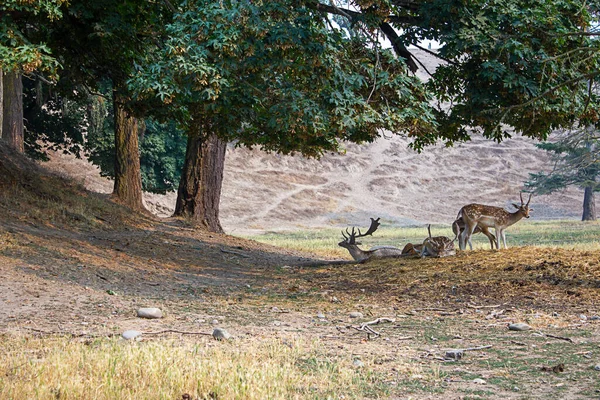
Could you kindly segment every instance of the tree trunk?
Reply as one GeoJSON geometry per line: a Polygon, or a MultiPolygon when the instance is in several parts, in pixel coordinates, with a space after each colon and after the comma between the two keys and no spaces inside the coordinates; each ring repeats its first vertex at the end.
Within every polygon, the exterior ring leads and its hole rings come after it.
{"type": "Polygon", "coordinates": [[[3,126],[3,115],[4,111],[3,104],[3,82],[4,78],[3,77],[3,72],[1,68],[0,70],[0,138],[2,138],[3,126]]]}
{"type": "Polygon", "coordinates": [[[138,120],[125,109],[124,102],[124,97],[115,90],[113,93],[115,128],[115,178],[113,196],[117,201],[135,210],[145,210],[142,200],[142,191],[141,172],[138,142],[138,120]]]}
{"type": "Polygon", "coordinates": [[[595,200],[594,195],[594,191],[592,187],[586,187],[584,190],[584,195],[583,210],[582,221],[595,221],[596,219],[595,200]]]}
{"type": "Polygon", "coordinates": [[[2,81],[3,81],[2,90],[3,106],[2,111],[3,115],[2,122],[2,139],[10,146],[20,153],[24,153],[24,139],[23,116],[23,94],[22,79],[20,71],[12,71],[4,73],[2,81]]]}
{"type": "Polygon", "coordinates": [[[210,231],[219,233],[223,232],[219,219],[219,206],[221,193],[226,147],[226,143],[214,134],[203,135],[202,128],[200,123],[189,129],[185,161],[179,187],[174,216],[184,216],[190,218],[195,224],[203,226],[210,231]]]}

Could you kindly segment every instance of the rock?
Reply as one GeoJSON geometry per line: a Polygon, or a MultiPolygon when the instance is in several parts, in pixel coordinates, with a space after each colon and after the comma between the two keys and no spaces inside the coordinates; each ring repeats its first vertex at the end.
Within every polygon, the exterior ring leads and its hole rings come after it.
{"type": "Polygon", "coordinates": [[[354,359],[353,361],[353,365],[356,367],[360,368],[364,366],[364,362],[363,362],[359,359],[354,359]]]}
{"type": "Polygon", "coordinates": [[[472,382],[476,384],[481,384],[485,385],[487,383],[484,379],[478,378],[477,378],[472,381],[472,382]]]}
{"type": "Polygon", "coordinates": [[[141,339],[142,332],[135,330],[128,330],[124,332],[121,335],[123,339],[128,340],[134,339],[138,340],[141,339]]]}
{"type": "Polygon", "coordinates": [[[137,316],[141,318],[154,319],[158,319],[163,317],[162,311],[158,308],[139,308],[137,311],[137,316]]]}
{"type": "Polygon", "coordinates": [[[509,324],[508,327],[509,330],[518,331],[523,331],[530,330],[531,328],[528,324],[524,323],[512,323],[514,324],[509,324]]]}
{"type": "Polygon", "coordinates": [[[219,323],[220,322],[216,319],[213,319],[211,322],[212,325],[218,325],[219,323]]]}
{"type": "Polygon", "coordinates": [[[582,314],[579,316],[580,320],[585,321],[587,320],[587,316],[583,314],[582,314]]]}
{"type": "Polygon", "coordinates": [[[106,293],[110,295],[117,295],[115,294],[117,293],[112,290],[107,290],[106,293]]]}
{"type": "Polygon", "coordinates": [[[593,316],[592,316],[588,319],[591,321],[595,321],[600,320],[600,316],[595,315],[593,316]]]}
{"type": "Polygon", "coordinates": [[[464,354],[462,350],[450,350],[445,353],[445,358],[448,359],[460,360],[464,354]]]}
{"type": "Polygon", "coordinates": [[[363,314],[360,312],[354,311],[349,314],[350,318],[363,318],[363,314]]]}
{"type": "Polygon", "coordinates": [[[227,340],[232,338],[232,335],[222,328],[215,328],[213,331],[212,335],[215,340],[227,340]]]}
{"type": "Polygon", "coordinates": [[[325,319],[326,317],[324,314],[320,313],[318,313],[317,316],[317,318],[321,319],[325,319]]]}
{"type": "Polygon", "coordinates": [[[594,366],[594,370],[599,371],[600,371],[600,364],[594,366]]]}

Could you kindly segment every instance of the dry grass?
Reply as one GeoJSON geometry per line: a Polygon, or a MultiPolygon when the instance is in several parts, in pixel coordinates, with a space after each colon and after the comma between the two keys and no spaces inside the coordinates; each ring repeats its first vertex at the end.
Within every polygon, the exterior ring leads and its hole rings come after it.
{"type": "Polygon", "coordinates": [[[361,398],[385,394],[383,389],[372,384],[378,380],[376,373],[354,367],[351,359],[327,354],[318,343],[305,343],[301,340],[285,342],[279,340],[218,342],[209,341],[189,342],[166,340],[147,342],[128,342],[118,339],[103,339],[79,341],[56,337],[43,339],[3,336],[0,346],[4,361],[0,364],[0,399],[36,398],[41,399],[179,399],[186,393],[193,399],[281,399],[312,398],[316,399],[337,398],[361,398]]]}

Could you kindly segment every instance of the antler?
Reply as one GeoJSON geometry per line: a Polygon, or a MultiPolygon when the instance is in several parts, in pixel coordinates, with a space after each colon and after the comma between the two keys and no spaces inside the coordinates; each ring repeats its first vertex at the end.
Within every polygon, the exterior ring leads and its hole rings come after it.
{"type": "Polygon", "coordinates": [[[520,192],[520,195],[521,205],[524,205],[524,203],[526,207],[528,206],[532,197],[533,192],[532,194],[531,192],[528,200],[526,204],[524,202],[522,196],[522,192],[520,192]]]}
{"type": "Polygon", "coordinates": [[[359,228],[357,235],[355,227],[353,227],[351,232],[346,228],[347,237],[342,230],[342,235],[346,241],[350,244],[355,244],[355,239],[369,235],[376,231],[380,224],[379,222],[380,218],[375,219],[371,218],[371,224],[367,231],[363,234],[359,228]]]}

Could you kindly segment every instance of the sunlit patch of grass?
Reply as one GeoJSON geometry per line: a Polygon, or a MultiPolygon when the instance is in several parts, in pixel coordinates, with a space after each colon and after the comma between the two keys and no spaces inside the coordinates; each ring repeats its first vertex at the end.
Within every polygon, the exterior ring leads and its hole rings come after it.
{"type": "MultiPolygon", "coordinates": [[[[584,222],[572,220],[555,220],[551,221],[522,221],[506,229],[507,243],[509,247],[520,246],[530,246],[553,247],[582,250],[600,250],[600,222],[584,222]]],[[[250,239],[280,247],[310,252],[327,257],[336,258],[350,258],[347,250],[338,246],[338,242],[342,240],[342,232],[338,229],[317,229],[308,231],[273,232],[260,235],[245,236],[250,239]]],[[[408,243],[422,243],[428,234],[426,226],[414,227],[387,228],[383,226],[375,232],[373,236],[360,238],[361,246],[365,250],[377,245],[388,245],[402,248],[408,243]]],[[[440,225],[431,225],[432,236],[443,236],[454,237],[450,226],[440,225]]],[[[490,249],[489,242],[484,235],[476,234],[472,238],[474,249],[490,249]]],[[[366,230],[366,226],[361,229],[366,230]]]]}
{"type": "Polygon", "coordinates": [[[79,341],[62,338],[36,338],[3,336],[0,345],[3,361],[0,365],[0,399],[37,398],[86,399],[150,399],[154,398],[177,399],[187,392],[193,399],[283,399],[306,398],[323,399],[343,396],[348,399],[352,398],[377,397],[386,394],[387,386],[383,375],[370,368],[356,368],[347,357],[327,355],[319,343],[285,342],[273,339],[260,342],[234,341],[230,342],[161,340],[146,342],[128,342],[118,339],[103,339],[79,341]]]}

